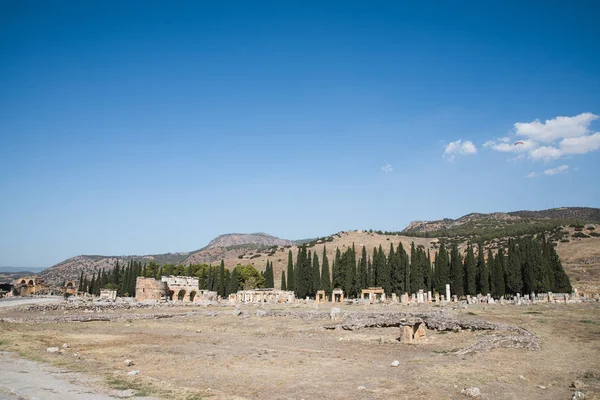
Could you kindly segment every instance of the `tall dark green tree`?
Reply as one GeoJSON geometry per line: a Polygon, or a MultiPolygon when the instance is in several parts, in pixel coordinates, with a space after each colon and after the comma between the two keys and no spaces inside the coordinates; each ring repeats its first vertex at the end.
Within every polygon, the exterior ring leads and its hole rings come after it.
{"type": "Polygon", "coordinates": [[[459,252],[458,246],[455,242],[452,246],[450,258],[450,272],[451,290],[452,294],[456,295],[460,297],[464,295],[464,270],[462,262],[462,258],[459,252]]]}
{"type": "Polygon", "coordinates": [[[494,284],[495,296],[499,298],[500,297],[506,295],[506,282],[505,278],[506,276],[505,269],[505,265],[504,248],[500,247],[497,253],[493,264],[494,278],[494,284]]]}
{"type": "Polygon", "coordinates": [[[450,283],[450,269],[449,256],[444,244],[445,243],[441,243],[439,250],[435,257],[434,283],[435,289],[440,293],[445,293],[445,285],[450,283]]]}
{"type": "Polygon", "coordinates": [[[317,291],[321,289],[321,269],[318,256],[316,250],[313,254],[312,267],[313,288],[313,292],[312,295],[315,296],[317,291]]]}
{"type": "Polygon", "coordinates": [[[288,255],[287,276],[287,289],[290,291],[295,291],[294,274],[294,268],[292,251],[290,249],[288,255]]]}
{"type": "Polygon", "coordinates": [[[478,244],[477,269],[477,292],[483,295],[487,295],[490,291],[490,271],[487,264],[485,260],[485,254],[483,244],[484,243],[480,242],[478,244]]]}
{"type": "Polygon", "coordinates": [[[369,283],[368,278],[367,251],[364,245],[362,248],[361,256],[359,262],[359,266],[357,274],[358,276],[357,278],[359,289],[363,289],[367,288],[369,283]]]}
{"type": "Polygon", "coordinates": [[[495,260],[491,248],[489,248],[487,255],[486,268],[488,272],[489,276],[488,285],[489,292],[482,291],[481,293],[484,294],[490,293],[491,295],[496,296],[496,289],[495,284],[496,286],[495,267],[495,260]]]}
{"type": "Polygon", "coordinates": [[[228,291],[230,294],[237,293],[240,289],[240,281],[238,273],[237,268],[234,268],[232,274],[231,272],[231,277],[229,281],[228,291]]]}
{"type": "Polygon", "coordinates": [[[341,256],[341,252],[339,248],[336,248],[336,250],[332,271],[332,287],[335,288],[341,288],[342,286],[342,280],[340,272],[341,256]]]}
{"type": "Polygon", "coordinates": [[[508,257],[505,268],[506,278],[506,287],[507,293],[512,294],[522,293],[523,288],[523,284],[521,266],[521,258],[519,248],[514,239],[509,239],[508,248],[508,257]]]}
{"type": "Polygon", "coordinates": [[[219,274],[218,291],[218,295],[219,295],[224,298],[226,289],[225,286],[225,272],[224,261],[222,258],[220,265],[219,274]]]}
{"type": "Polygon", "coordinates": [[[282,271],[281,280],[281,289],[282,291],[286,291],[287,289],[286,280],[285,271],[282,271]]]}
{"type": "Polygon", "coordinates": [[[78,292],[84,292],[85,290],[83,286],[84,282],[84,273],[82,268],[80,276],[78,283],[78,292]]]}
{"type": "Polygon", "coordinates": [[[477,286],[476,263],[473,248],[470,244],[467,248],[467,250],[464,262],[465,276],[465,282],[466,294],[474,296],[477,294],[477,286]]]}
{"type": "Polygon", "coordinates": [[[329,263],[326,251],[326,247],[324,245],[323,252],[323,257],[321,277],[321,289],[326,291],[327,296],[331,296],[332,287],[329,267],[329,263]]]}
{"type": "Polygon", "coordinates": [[[556,293],[572,293],[572,287],[569,278],[565,272],[561,262],[557,253],[553,246],[550,246],[548,255],[549,257],[549,270],[553,277],[553,281],[554,285],[551,290],[556,293]]]}
{"type": "Polygon", "coordinates": [[[406,277],[410,277],[410,267],[409,258],[408,254],[401,243],[399,243],[396,254],[397,256],[399,267],[397,274],[392,280],[395,281],[396,293],[400,294],[410,291],[409,286],[410,284],[406,277]]]}

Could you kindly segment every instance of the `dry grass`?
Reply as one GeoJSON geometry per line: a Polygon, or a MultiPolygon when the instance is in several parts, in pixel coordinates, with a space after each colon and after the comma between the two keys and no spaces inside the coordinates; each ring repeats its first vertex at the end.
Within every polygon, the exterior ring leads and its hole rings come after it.
{"type": "MultiPolygon", "coordinates": [[[[451,311],[467,318],[480,318],[499,323],[523,326],[542,338],[542,351],[534,352],[517,349],[499,349],[467,356],[456,356],[454,352],[471,344],[490,332],[428,333],[428,341],[414,346],[398,343],[399,330],[395,328],[374,328],[351,331],[322,329],[330,321],[297,319],[286,317],[255,317],[253,308],[244,309],[252,314],[249,319],[222,313],[214,317],[199,315],[168,319],[107,322],[43,324],[1,324],[0,349],[17,352],[27,358],[53,363],[63,368],[103,377],[109,387],[134,390],[137,394],[173,399],[249,399],[254,398],[291,399],[327,397],[331,399],[446,398],[460,398],[460,388],[478,385],[487,399],[540,398],[570,398],[572,380],[586,381],[586,398],[599,398],[600,389],[595,386],[600,374],[597,360],[600,353],[599,303],[567,305],[504,306],[472,306],[468,309],[451,311]],[[45,348],[69,343],[69,347],[62,355],[46,353],[45,348]],[[141,370],[140,375],[130,377],[125,374],[132,369],[141,370]],[[122,362],[129,358],[135,361],[134,367],[126,367],[122,362]],[[400,360],[400,368],[390,368],[390,362],[400,360]]],[[[404,306],[373,309],[407,311],[404,306]]],[[[3,317],[15,311],[0,310],[3,317]]],[[[358,306],[346,306],[346,310],[359,310],[358,306]]]]}

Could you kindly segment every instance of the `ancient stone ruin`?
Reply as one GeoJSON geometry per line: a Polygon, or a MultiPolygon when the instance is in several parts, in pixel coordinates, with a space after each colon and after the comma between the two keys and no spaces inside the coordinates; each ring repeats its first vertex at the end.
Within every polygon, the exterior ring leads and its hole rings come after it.
{"type": "Polygon", "coordinates": [[[43,279],[36,275],[34,276],[26,276],[18,278],[13,284],[13,294],[19,296],[25,296],[37,294],[44,294],[48,292],[49,286],[45,283],[43,279]]]}
{"type": "Polygon", "coordinates": [[[117,290],[105,289],[101,289],[100,294],[100,299],[105,300],[116,300],[117,296],[117,290]]]}
{"type": "Polygon", "coordinates": [[[361,299],[364,300],[368,299],[370,302],[377,301],[385,301],[385,292],[383,288],[379,287],[370,287],[367,289],[362,289],[361,295],[361,299]]]}
{"type": "Polygon", "coordinates": [[[137,301],[146,301],[150,300],[159,301],[173,300],[188,303],[204,301],[217,301],[218,297],[216,292],[205,290],[200,290],[198,286],[198,278],[178,276],[164,276],[159,280],[151,278],[138,277],[136,281],[136,295],[135,297],[137,301]]]}
{"type": "Polygon", "coordinates": [[[290,291],[285,291],[270,288],[266,289],[261,289],[243,290],[229,295],[229,301],[231,304],[242,303],[293,303],[295,300],[294,292],[290,291]]]}
{"type": "Polygon", "coordinates": [[[332,300],[331,298],[332,303],[343,303],[344,301],[344,293],[342,289],[338,288],[337,288],[333,290],[332,295],[332,300]]]}

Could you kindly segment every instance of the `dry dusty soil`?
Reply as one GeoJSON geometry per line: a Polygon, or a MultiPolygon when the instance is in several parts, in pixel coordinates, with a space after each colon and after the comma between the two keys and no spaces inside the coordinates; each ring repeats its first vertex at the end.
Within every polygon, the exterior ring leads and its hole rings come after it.
{"type": "MultiPolygon", "coordinates": [[[[24,306],[0,308],[0,351],[66,371],[76,372],[90,378],[78,384],[90,386],[90,394],[102,389],[118,391],[120,397],[148,396],[171,399],[457,399],[469,397],[461,392],[462,388],[477,387],[482,391],[479,399],[570,399],[574,392],[573,383],[590,399],[600,399],[600,302],[579,304],[495,305],[473,305],[466,308],[445,307],[449,316],[466,320],[485,321],[524,328],[541,339],[541,349],[536,351],[519,348],[498,348],[461,355],[456,353],[495,332],[479,330],[443,331],[427,330],[427,339],[417,344],[399,343],[400,328],[324,329],[333,324],[343,322],[345,316],[333,321],[328,317],[331,306],[298,305],[290,306],[243,306],[237,309],[228,307],[163,307],[122,310],[26,310],[24,306]],[[60,353],[48,353],[47,347],[62,347],[64,342],[69,346],[60,353]],[[293,315],[263,315],[277,310],[292,311],[293,315]],[[67,322],[74,319],[101,319],[108,317],[109,321],[67,322]],[[125,359],[132,359],[135,365],[125,366],[125,359]],[[139,375],[126,375],[133,370],[139,370],[139,375]],[[398,367],[390,366],[395,359],[400,362],[398,367]]],[[[438,306],[409,306],[347,305],[342,307],[344,313],[370,312],[387,313],[440,311],[438,306]]],[[[14,371],[25,368],[20,362],[14,361],[14,371]]],[[[2,363],[11,365],[11,359],[4,353],[2,363]]]]}

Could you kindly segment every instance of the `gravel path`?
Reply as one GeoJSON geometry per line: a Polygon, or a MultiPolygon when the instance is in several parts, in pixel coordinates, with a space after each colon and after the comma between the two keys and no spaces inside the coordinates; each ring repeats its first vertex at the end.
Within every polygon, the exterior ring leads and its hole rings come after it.
{"type": "Polygon", "coordinates": [[[31,304],[44,304],[57,303],[62,301],[64,297],[58,296],[54,296],[50,297],[30,297],[32,298],[24,297],[20,297],[0,299],[0,308],[19,306],[31,304]]]}
{"type": "MultiPolygon", "coordinates": [[[[95,384],[98,380],[79,373],[67,372],[51,366],[19,358],[14,354],[6,352],[0,352],[0,400],[7,400],[79,400],[83,399],[90,400],[112,400],[120,398],[134,398],[140,400],[142,397],[133,397],[131,393],[125,391],[109,390],[95,384]]],[[[149,400],[151,398],[143,398],[149,400]]]]}

